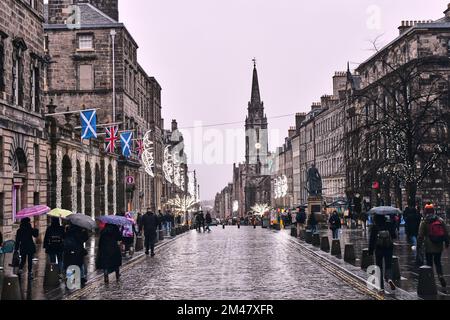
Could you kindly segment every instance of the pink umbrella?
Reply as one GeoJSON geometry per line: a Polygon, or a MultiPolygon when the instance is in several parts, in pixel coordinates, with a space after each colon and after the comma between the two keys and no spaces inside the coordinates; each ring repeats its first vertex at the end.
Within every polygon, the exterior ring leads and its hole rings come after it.
{"type": "Polygon", "coordinates": [[[24,218],[38,216],[43,215],[49,212],[50,212],[51,209],[48,207],[43,205],[39,205],[37,206],[36,206],[24,209],[18,212],[15,217],[17,219],[22,219],[24,218]]]}

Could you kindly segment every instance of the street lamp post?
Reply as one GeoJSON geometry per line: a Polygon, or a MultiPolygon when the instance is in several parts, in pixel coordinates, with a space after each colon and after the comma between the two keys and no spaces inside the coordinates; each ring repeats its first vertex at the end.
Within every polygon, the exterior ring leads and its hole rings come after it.
{"type": "Polygon", "coordinates": [[[116,98],[115,91],[116,93],[115,78],[115,41],[116,31],[113,29],[111,29],[110,33],[112,40],[112,90],[113,94],[112,101],[112,109],[113,107],[112,114],[112,118],[113,116],[112,122],[115,123],[116,119],[116,98]]]}

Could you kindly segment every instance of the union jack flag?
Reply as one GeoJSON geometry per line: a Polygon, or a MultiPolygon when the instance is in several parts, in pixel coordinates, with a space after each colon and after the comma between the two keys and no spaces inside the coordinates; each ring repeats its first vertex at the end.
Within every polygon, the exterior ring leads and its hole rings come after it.
{"type": "Polygon", "coordinates": [[[113,153],[115,152],[116,142],[117,141],[119,140],[118,135],[118,127],[116,126],[111,126],[113,127],[106,128],[106,136],[105,141],[106,145],[105,150],[106,152],[113,153]]]}
{"type": "Polygon", "coordinates": [[[135,150],[137,151],[138,157],[138,158],[142,158],[141,157],[144,151],[144,145],[143,140],[140,139],[136,140],[136,142],[137,146],[135,150]]]}

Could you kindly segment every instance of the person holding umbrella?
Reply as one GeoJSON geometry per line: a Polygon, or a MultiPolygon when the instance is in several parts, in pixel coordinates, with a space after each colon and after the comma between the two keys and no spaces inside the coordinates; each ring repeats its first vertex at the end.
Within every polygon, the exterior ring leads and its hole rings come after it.
{"type": "Polygon", "coordinates": [[[125,217],[129,222],[121,227],[122,235],[122,241],[124,248],[123,252],[126,257],[127,252],[129,252],[131,257],[133,253],[132,249],[134,242],[134,237],[137,232],[135,228],[135,223],[130,213],[128,211],[125,215],[125,217]]]}
{"type": "Polygon", "coordinates": [[[63,241],[65,232],[63,227],[60,224],[60,220],[56,217],[52,217],[50,226],[47,229],[45,234],[43,246],[45,250],[49,257],[50,263],[58,263],[59,270],[62,275],[63,270],[63,266],[62,259],[64,247],[63,241]]]}
{"type": "Polygon", "coordinates": [[[28,278],[32,280],[32,269],[33,265],[32,263],[34,256],[36,252],[36,246],[32,237],[37,238],[39,235],[39,230],[32,227],[30,218],[26,217],[21,220],[20,226],[16,234],[15,247],[15,251],[20,253],[22,258],[19,267],[19,274],[23,273],[23,269],[27,260],[28,260],[28,278]]]}
{"type": "Polygon", "coordinates": [[[120,231],[119,226],[111,224],[106,224],[100,235],[98,248],[96,260],[96,268],[104,271],[104,279],[105,283],[109,283],[109,273],[115,272],[116,276],[116,280],[119,281],[120,277],[120,268],[122,264],[122,257],[120,248],[118,242],[122,240],[122,235],[120,231]]]}
{"type": "Polygon", "coordinates": [[[147,212],[142,218],[142,221],[139,232],[141,233],[144,229],[145,245],[146,250],[144,254],[149,255],[149,248],[151,251],[151,256],[154,257],[155,255],[154,251],[157,234],[157,230],[159,223],[158,218],[149,208],[147,212]]]}
{"type": "Polygon", "coordinates": [[[80,226],[76,225],[71,222],[68,228],[64,238],[64,242],[63,259],[65,271],[71,265],[77,266],[81,269],[82,277],[81,282],[83,284],[87,282],[87,275],[85,271],[84,264],[84,259],[88,252],[84,247],[84,243],[89,239],[89,235],[87,231],[80,226]]]}

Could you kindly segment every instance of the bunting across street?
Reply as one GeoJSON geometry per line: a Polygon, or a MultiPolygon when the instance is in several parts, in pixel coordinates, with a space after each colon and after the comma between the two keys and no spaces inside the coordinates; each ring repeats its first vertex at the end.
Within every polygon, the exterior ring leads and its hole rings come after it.
{"type": "Polygon", "coordinates": [[[97,124],[97,119],[96,110],[85,110],[87,111],[82,111],[80,112],[81,124],[82,130],[81,139],[84,139],[97,138],[97,134],[96,130],[97,124]]]}
{"type": "Polygon", "coordinates": [[[119,139],[118,136],[118,127],[116,126],[111,126],[113,127],[106,128],[105,148],[105,151],[111,153],[115,153],[116,143],[119,139]]]}
{"type": "Polygon", "coordinates": [[[130,157],[131,153],[131,148],[133,137],[133,132],[123,132],[120,137],[121,139],[122,155],[126,157],[130,157]]]}

